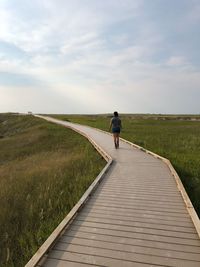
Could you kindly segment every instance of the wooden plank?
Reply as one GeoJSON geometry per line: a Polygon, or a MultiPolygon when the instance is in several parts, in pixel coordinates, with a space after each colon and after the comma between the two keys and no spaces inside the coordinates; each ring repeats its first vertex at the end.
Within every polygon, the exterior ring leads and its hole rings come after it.
{"type": "Polygon", "coordinates": [[[119,217],[111,216],[113,215],[107,216],[103,215],[102,217],[98,216],[85,215],[81,214],[76,218],[76,219],[80,221],[91,222],[95,222],[112,224],[128,226],[135,227],[139,227],[152,229],[156,229],[169,231],[187,233],[191,233],[196,234],[196,232],[194,228],[192,227],[181,227],[178,225],[176,226],[164,224],[159,224],[157,220],[153,223],[152,223],[148,221],[145,222],[142,220],[138,222],[136,222],[133,220],[127,220],[126,217],[121,217],[119,220],[119,217]]]}
{"type": "Polygon", "coordinates": [[[117,251],[109,249],[100,248],[84,246],[69,244],[61,243],[61,242],[56,245],[54,251],[53,249],[51,257],[53,257],[54,253],[57,254],[57,257],[61,256],[61,259],[68,259],[68,252],[77,253],[79,253],[83,255],[88,256],[88,258],[93,257],[94,261],[96,261],[96,256],[99,257],[108,258],[118,260],[125,262],[129,262],[133,264],[135,263],[139,263],[152,265],[167,266],[195,267],[199,267],[199,260],[198,262],[190,260],[175,259],[150,255],[141,254],[133,252],[117,251]]]}
{"type": "Polygon", "coordinates": [[[177,197],[181,196],[180,192],[176,189],[174,191],[165,189],[163,190],[156,190],[157,188],[152,189],[147,186],[143,187],[142,183],[140,187],[134,186],[134,184],[133,180],[132,182],[127,182],[126,180],[122,180],[118,187],[117,187],[114,185],[118,183],[117,181],[109,186],[102,184],[101,186],[101,190],[110,191],[116,191],[125,190],[123,191],[128,193],[133,192],[137,192],[137,191],[141,193],[143,192],[148,194],[152,194],[154,193],[159,195],[163,195],[167,196],[168,195],[173,197],[173,196],[177,197]],[[126,185],[130,185],[130,188],[126,188],[126,185]],[[131,187],[131,183],[133,186],[134,187],[131,187]]]}
{"type": "Polygon", "coordinates": [[[132,233],[139,233],[151,235],[162,236],[167,238],[168,237],[172,237],[179,238],[191,242],[192,245],[196,240],[197,242],[200,247],[200,241],[198,237],[197,233],[191,233],[177,232],[169,230],[163,230],[150,228],[138,227],[116,224],[112,224],[105,220],[104,222],[80,221],[77,218],[73,225],[80,226],[84,226],[94,228],[109,229],[118,231],[122,231],[132,233]]]}
{"type": "MultiPolygon", "coordinates": [[[[91,266],[95,266],[108,267],[106,266],[113,267],[119,266],[122,267],[147,267],[147,265],[143,263],[125,261],[118,259],[114,259],[110,257],[105,257],[88,254],[71,252],[66,252],[55,250],[52,253],[51,257],[48,262],[49,265],[45,265],[45,267],[71,267],[71,262],[75,262],[79,264],[85,264],[88,266],[93,265],[91,266]],[[59,264],[57,265],[51,265],[52,260],[54,264],[59,264]],[[64,265],[59,265],[62,262],[64,263],[64,265]],[[55,259],[57,259],[56,263],[55,259]]],[[[150,265],[153,267],[158,267],[158,265],[150,265]]],[[[159,266],[163,266],[165,265],[161,265],[159,266]]]]}
{"type": "Polygon", "coordinates": [[[85,238],[80,238],[68,236],[64,236],[58,241],[66,245],[64,250],[67,250],[67,246],[70,244],[99,248],[123,252],[127,252],[140,254],[157,256],[166,258],[179,259],[183,259],[187,260],[196,261],[200,263],[200,254],[193,253],[189,253],[170,250],[167,250],[166,247],[162,249],[151,247],[134,246],[129,244],[122,244],[117,242],[101,241],[103,240],[93,239],[85,238]]]}
{"type": "Polygon", "coordinates": [[[164,226],[168,226],[177,227],[181,229],[183,229],[183,231],[195,231],[192,221],[185,222],[179,221],[173,221],[164,219],[156,218],[149,216],[135,216],[137,215],[132,216],[126,214],[126,216],[120,213],[121,214],[117,214],[109,211],[107,212],[103,211],[103,212],[95,210],[87,210],[85,209],[80,212],[80,216],[87,216],[93,218],[109,218],[117,220],[122,220],[133,223],[148,223],[154,225],[159,225],[160,227],[164,226]]]}
{"type": "Polygon", "coordinates": [[[142,194],[135,192],[129,194],[125,194],[118,192],[110,191],[112,192],[100,192],[98,191],[95,195],[95,196],[104,198],[109,197],[115,197],[120,198],[120,194],[122,198],[126,198],[130,199],[130,201],[135,199],[148,200],[148,199],[154,201],[159,201],[159,200],[164,202],[170,201],[168,202],[180,203],[180,198],[176,197],[170,197],[161,195],[151,194],[142,194]]]}
{"type": "Polygon", "coordinates": [[[93,266],[102,267],[102,265],[91,264],[87,263],[83,263],[71,261],[62,260],[58,259],[47,259],[47,260],[43,266],[46,267],[82,267],[93,266]]]}
{"type": "Polygon", "coordinates": [[[155,241],[175,244],[184,245],[189,245],[198,247],[198,250],[200,250],[200,241],[196,239],[187,239],[161,235],[156,235],[144,233],[127,231],[123,231],[122,229],[113,229],[110,227],[97,227],[93,224],[94,227],[91,227],[91,224],[86,226],[79,225],[73,224],[71,228],[70,229],[77,231],[77,230],[89,233],[92,235],[94,233],[100,233],[106,235],[110,235],[114,236],[130,238],[144,240],[155,241]]]}
{"type": "Polygon", "coordinates": [[[90,204],[100,203],[105,204],[109,204],[123,205],[129,207],[135,207],[133,206],[142,207],[146,207],[161,208],[164,212],[165,208],[167,210],[174,211],[184,211],[185,213],[185,207],[183,203],[183,202],[173,204],[172,202],[171,205],[165,202],[159,202],[158,200],[156,201],[144,200],[126,199],[126,200],[122,198],[113,198],[105,197],[97,198],[95,197],[90,199],[90,204]]]}
{"type": "MultiPolygon", "coordinates": [[[[152,212],[154,212],[158,214],[163,214],[165,213],[171,216],[176,217],[182,217],[180,218],[188,217],[188,213],[185,211],[179,211],[167,209],[164,210],[160,208],[154,208],[152,207],[150,208],[143,206],[124,206],[121,204],[117,204],[118,203],[114,204],[109,204],[109,208],[116,208],[130,210],[130,211],[137,210],[152,212]]],[[[106,204],[98,203],[91,203],[91,202],[87,204],[90,207],[95,205],[95,207],[107,207],[107,205],[106,204]]]]}
{"type": "MultiPolygon", "coordinates": [[[[180,196],[177,192],[177,194],[160,193],[156,193],[156,190],[154,194],[152,193],[154,192],[149,190],[148,192],[143,190],[137,190],[137,189],[126,191],[122,189],[116,190],[112,189],[102,188],[101,192],[98,193],[101,195],[105,195],[109,196],[113,194],[117,196],[119,195],[129,197],[140,196],[148,198],[158,198],[170,200],[180,201],[180,196]]],[[[181,201],[182,203],[184,202],[182,201],[181,201]]]]}
{"type": "Polygon", "coordinates": [[[91,200],[113,201],[121,201],[123,203],[127,203],[125,202],[132,203],[143,203],[147,204],[148,202],[149,206],[151,204],[158,204],[163,206],[164,208],[165,206],[172,207],[184,207],[185,209],[185,204],[181,201],[175,201],[177,202],[171,201],[166,200],[166,201],[158,199],[141,198],[137,198],[133,196],[134,197],[129,197],[125,195],[126,196],[121,196],[120,200],[119,199],[117,196],[113,195],[109,195],[102,197],[101,197],[96,194],[91,197],[91,200]]]}
{"type": "Polygon", "coordinates": [[[178,214],[177,216],[177,214],[160,211],[150,210],[148,208],[146,209],[138,209],[136,208],[128,209],[124,207],[120,207],[118,206],[112,207],[104,205],[89,205],[88,203],[87,208],[91,210],[94,209],[103,211],[116,212],[116,214],[123,213],[126,217],[126,213],[127,214],[134,217],[136,215],[147,216],[152,215],[150,216],[154,216],[154,218],[162,218],[167,220],[180,221],[191,221],[191,218],[187,214],[183,216],[184,215],[178,214]]]}
{"type": "Polygon", "coordinates": [[[123,236],[112,235],[112,231],[110,234],[105,234],[101,232],[98,228],[96,232],[92,230],[92,231],[85,229],[75,230],[71,228],[62,236],[61,240],[66,237],[76,238],[83,238],[91,240],[97,240],[107,242],[120,244],[125,245],[129,245],[143,249],[153,248],[155,249],[167,251],[182,252],[189,254],[200,255],[200,249],[198,246],[194,246],[179,244],[170,243],[164,242],[152,240],[142,239],[132,238],[128,236],[127,237],[123,236]]]}
{"type": "Polygon", "coordinates": [[[133,143],[126,140],[119,138],[125,142],[129,143],[131,146],[136,147],[159,159],[161,160],[167,165],[170,170],[170,171],[174,177],[178,187],[182,195],[184,201],[187,207],[188,212],[193,222],[197,232],[200,238],[200,221],[198,216],[194,208],[182,183],[180,178],[169,160],[154,153],[148,150],[145,150],[141,147],[134,144],[133,143]]]}
{"type": "Polygon", "coordinates": [[[174,207],[170,209],[170,207],[167,207],[156,204],[151,203],[151,205],[150,205],[143,203],[138,203],[133,202],[132,206],[131,203],[127,204],[125,202],[117,201],[116,202],[106,201],[108,202],[99,200],[97,201],[90,201],[90,203],[88,203],[88,205],[93,206],[102,206],[117,207],[122,208],[127,210],[129,209],[133,210],[138,209],[143,210],[156,211],[166,213],[174,214],[179,216],[181,213],[181,216],[185,216],[184,215],[188,217],[188,215],[184,208],[178,208],[174,207]]]}
{"type": "Polygon", "coordinates": [[[148,190],[141,190],[143,189],[139,190],[136,189],[132,190],[123,190],[123,188],[122,188],[118,190],[106,188],[102,188],[101,191],[101,193],[105,193],[109,194],[115,192],[113,193],[120,194],[127,194],[125,195],[135,194],[133,193],[144,195],[142,194],[149,195],[162,196],[164,197],[175,198],[175,199],[179,197],[180,196],[178,192],[173,192],[175,193],[169,192],[165,192],[165,193],[148,190]]]}
{"type": "Polygon", "coordinates": [[[92,206],[94,205],[89,206],[88,203],[86,209],[90,211],[96,211],[106,213],[111,213],[111,212],[118,215],[119,214],[126,216],[132,217],[136,216],[136,217],[140,216],[140,218],[144,218],[143,217],[148,218],[161,219],[159,220],[178,222],[191,222],[191,219],[188,214],[188,216],[174,216],[174,214],[170,214],[165,212],[151,211],[147,209],[148,210],[134,209],[128,209],[116,207],[100,206],[92,206]]]}
{"type": "Polygon", "coordinates": [[[173,203],[180,203],[181,197],[175,197],[177,198],[168,197],[161,195],[145,194],[138,194],[133,192],[132,194],[122,194],[115,192],[103,193],[103,192],[98,190],[95,195],[97,197],[107,198],[108,197],[120,198],[124,199],[124,198],[132,200],[140,200],[159,201],[173,203]]]}
{"type": "Polygon", "coordinates": [[[162,185],[162,188],[160,184],[163,183],[160,181],[156,184],[158,185],[149,185],[141,182],[141,184],[137,183],[137,185],[135,181],[127,181],[126,179],[122,179],[120,182],[116,180],[111,183],[108,183],[106,182],[101,185],[102,188],[105,187],[109,189],[119,190],[123,188],[124,191],[129,191],[138,189],[142,191],[145,191],[156,192],[157,190],[162,193],[171,193],[177,194],[177,192],[180,196],[178,189],[174,186],[176,185],[167,186],[169,185],[162,185]]]}
{"type": "MultiPolygon", "coordinates": [[[[144,185],[144,183],[142,183],[137,185],[133,182],[135,181],[130,182],[125,179],[124,179],[120,182],[122,183],[119,183],[116,181],[110,184],[105,183],[106,188],[109,189],[119,190],[122,189],[129,192],[129,191],[139,189],[142,191],[151,191],[156,192],[156,190],[159,190],[159,192],[164,193],[172,194],[176,195],[180,192],[175,188],[173,189],[169,187],[168,188],[163,186],[163,185],[159,187],[159,185],[155,186],[144,185]],[[130,186],[130,187],[128,186],[129,184],[130,186]],[[118,184],[117,186],[115,185],[118,184]],[[132,187],[131,185],[132,183],[132,187]]],[[[102,186],[103,188],[103,185],[102,186]]]]}
{"type": "Polygon", "coordinates": [[[160,177],[160,179],[156,178],[155,181],[152,178],[147,180],[142,180],[140,176],[136,178],[133,176],[128,179],[127,177],[113,178],[111,175],[108,180],[107,178],[103,183],[103,185],[109,186],[113,186],[116,188],[118,188],[122,186],[122,184],[124,188],[132,188],[141,187],[141,186],[144,188],[148,187],[150,189],[158,188],[162,191],[168,189],[175,191],[178,191],[175,181],[171,180],[169,182],[169,178],[160,177]],[[160,183],[160,181],[162,183],[162,187],[160,183]],[[123,182],[125,181],[126,183],[123,182]]]}

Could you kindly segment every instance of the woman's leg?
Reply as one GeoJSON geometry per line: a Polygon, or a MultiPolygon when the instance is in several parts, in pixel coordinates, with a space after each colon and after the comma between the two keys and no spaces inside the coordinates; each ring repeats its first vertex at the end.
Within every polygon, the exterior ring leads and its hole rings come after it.
{"type": "Polygon", "coordinates": [[[116,136],[116,142],[118,148],[119,146],[119,133],[117,133],[116,136]]]}
{"type": "Polygon", "coordinates": [[[117,147],[117,133],[113,133],[114,142],[115,146],[116,149],[117,147]]]}

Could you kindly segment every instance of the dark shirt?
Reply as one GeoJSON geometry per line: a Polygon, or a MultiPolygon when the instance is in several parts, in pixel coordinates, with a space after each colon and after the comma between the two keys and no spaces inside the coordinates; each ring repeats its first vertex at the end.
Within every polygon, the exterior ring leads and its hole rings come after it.
{"type": "Polygon", "coordinates": [[[119,117],[113,117],[111,120],[112,128],[117,128],[117,127],[121,128],[121,121],[119,117]]]}

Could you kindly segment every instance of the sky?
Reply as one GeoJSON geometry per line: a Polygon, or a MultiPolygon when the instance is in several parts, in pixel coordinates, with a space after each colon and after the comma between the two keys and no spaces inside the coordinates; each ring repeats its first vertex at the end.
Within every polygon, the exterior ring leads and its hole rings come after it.
{"type": "Polygon", "coordinates": [[[19,112],[81,114],[109,113],[116,110],[120,113],[152,113],[185,114],[200,114],[200,0],[194,0],[63,0],[0,0],[0,112],[19,112]]]}

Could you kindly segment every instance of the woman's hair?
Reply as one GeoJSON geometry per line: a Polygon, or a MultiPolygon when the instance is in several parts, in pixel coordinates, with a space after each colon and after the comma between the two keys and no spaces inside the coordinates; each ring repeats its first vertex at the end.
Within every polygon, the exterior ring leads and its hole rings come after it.
{"type": "Polygon", "coordinates": [[[118,112],[116,110],[114,113],[115,118],[116,117],[118,117],[118,112]]]}

